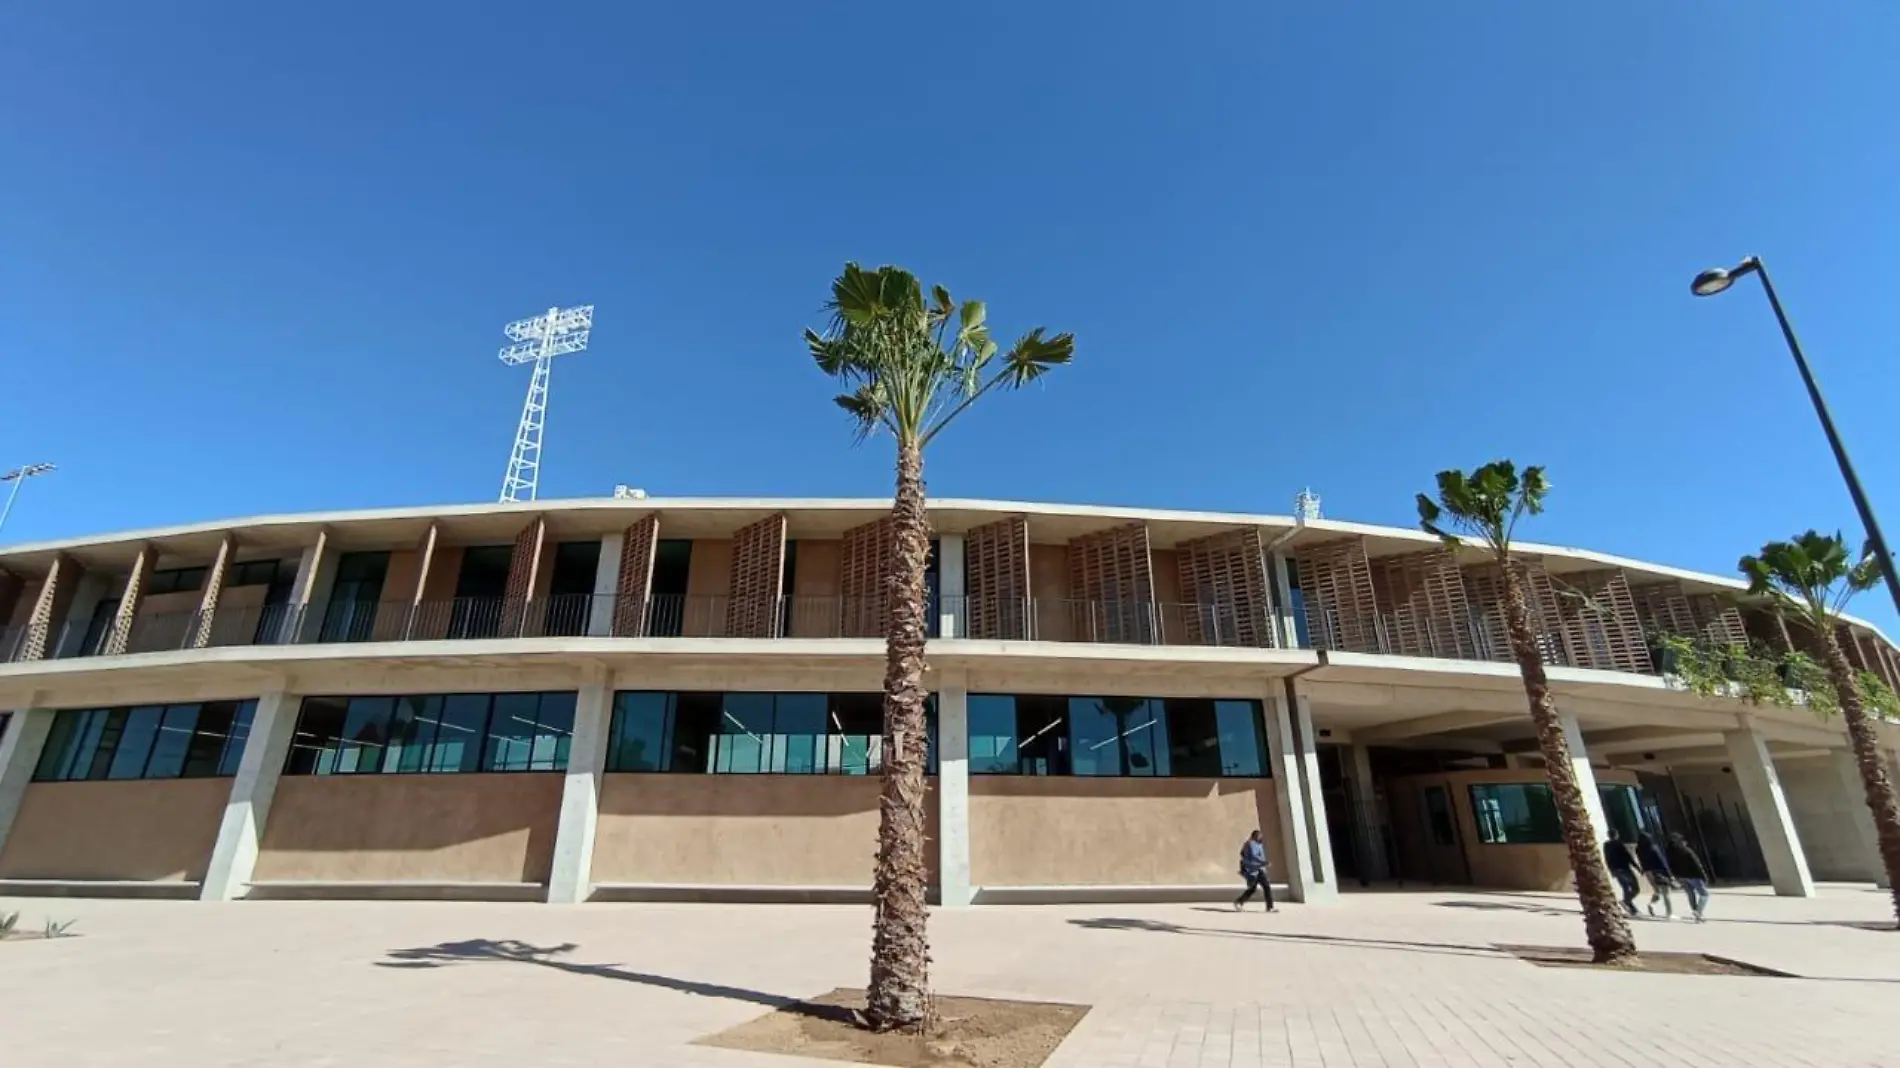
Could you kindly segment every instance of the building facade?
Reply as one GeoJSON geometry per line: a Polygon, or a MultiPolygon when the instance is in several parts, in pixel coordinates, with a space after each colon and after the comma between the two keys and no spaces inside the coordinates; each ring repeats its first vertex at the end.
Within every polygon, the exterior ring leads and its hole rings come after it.
{"type": "MultiPolygon", "coordinates": [[[[1409,530],[1280,517],[958,500],[933,501],[929,737],[884,740],[881,729],[883,574],[893,545],[883,500],[580,500],[271,517],[19,546],[0,556],[0,892],[202,896],[459,896],[575,902],[608,898],[857,899],[868,897],[877,828],[877,774],[886,744],[926,746],[933,891],[941,902],[1209,897],[1232,892],[1238,845],[1256,826],[1267,833],[1274,881],[1307,902],[1374,881],[1561,889],[1567,869],[1489,563],[1409,530]]],[[[1520,555],[1555,693],[1598,828],[1684,830],[1721,874],[1807,895],[1817,879],[1878,879],[1879,864],[1843,726],[1807,711],[1696,696],[1659,671],[1658,634],[1807,647],[1815,641],[1750,605],[1736,581],[1575,550],[1525,545],[1520,555]]],[[[1858,665],[1900,685],[1900,657],[1885,636],[1855,621],[1838,635],[1858,665]]]]}

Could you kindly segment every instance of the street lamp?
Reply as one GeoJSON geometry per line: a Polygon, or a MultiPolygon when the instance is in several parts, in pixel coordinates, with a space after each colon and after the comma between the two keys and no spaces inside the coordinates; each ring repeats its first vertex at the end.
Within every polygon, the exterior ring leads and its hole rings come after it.
{"type": "Polygon", "coordinates": [[[1733,268],[1706,270],[1696,275],[1691,284],[1692,292],[1698,296],[1711,296],[1727,290],[1738,279],[1751,273],[1758,276],[1780,326],[1864,527],[1870,548],[1877,557],[1884,580],[1896,609],[1900,612],[1900,575],[1896,575],[1895,564],[1811,370],[1794,334],[1764,265],[1758,257],[1749,256],[1733,268]]]}
{"type": "Polygon", "coordinates": [[[0,506],[0,529],[2,529],[23,483],[29,478],[53,472],[57,468],[49,463],[36,463],[19,467],[0,475],[0,482],[11,482],[12,486],[7,496],[4,506],[0,506]]]}

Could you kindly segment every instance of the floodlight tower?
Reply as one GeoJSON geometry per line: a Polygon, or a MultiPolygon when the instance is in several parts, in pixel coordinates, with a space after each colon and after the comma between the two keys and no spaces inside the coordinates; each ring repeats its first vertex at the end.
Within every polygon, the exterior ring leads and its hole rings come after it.
{"type": "Polygon", "coordinates": [[[537,497],[539,463],[548,397],[551,360],[556,356],[586,349],[592,325],[594,305],[562,309],[556,307],[539,316],[510,323],[504,330],[514,343],[499,350],[499,359],[510,366],[534,363],[531,380],[499,498],[500,502],[531,501],[537,497]]]}

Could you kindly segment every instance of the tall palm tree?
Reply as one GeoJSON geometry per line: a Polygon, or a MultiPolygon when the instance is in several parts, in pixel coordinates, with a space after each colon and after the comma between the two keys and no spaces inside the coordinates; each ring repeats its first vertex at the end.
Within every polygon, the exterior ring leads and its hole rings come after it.
{"type": "Polygon", "coordinates": [[[1437,500],[1420,493],[1416,499],[1421,528],[1455,549],[1463,540],[1447,526],[1481,542],[1494,559],[1500,573],[1506,626],[1523,681],[1583,913],[1587,940],[1598,964],[1625,964],[1637,955],[1632,934],[1608,874],[1560,719],[1551,696],[1543,660],[1531,622],[1521,572],[1510,558],[1511,539],[1520,518],[1541,513],[1548,486],[1542,467],[1526,467],[1521,478],[1512,462],[1500,459],[1466,474],[1455,469],[1437,473],[1437,500]]]}
{"type": "Polygon", "coordinates": [[[1073,358],[1074,340],[1068,332],[1048,337],[1040,327],[1025,333],[999,361],[982,301],[953,302],[946,288],[933,285],[927,298],[916,276],[891,265],[868,271],[848,262],[833,283],[826,330],[805,332],[805,340],[820,369],[845,388],[835,402],[853,419],[860,442],[882,429],[896,440],[896,488],[891,516],[895,546],[891,572],[885,576],[886,660],[880,830],[874,885],[875,923],[866,1018],[873,1029],[886,1030],[922,1025],[929,1010],[925,843],[924,829],[926,570],[930,534],[923,476],[923,451],[950,422],[992,391],[1019,388],[1073,358]]]}
{"type": "Polygon", "coordinates": [[[1845,721],[1877,837],[1880,854],[1892,888],[1896,920],[1900,922],[1900,807],[1883,759],[1875,730],[1866,713],[1866,700],[1858,674],[1844,654],[1837,637],[1842,611],[1852,596],[1880,582],[1879,560],[1870,547],[1857,563],[1850,563],[1847,544],[1838,533],[1830,537],[1809,529],[1791,541],[1767,542],[1756,556],[1745,556],[1738,563],[1752,594],[1767,598],[1779,614],[1796,618],[1816,635],[1824,655],[1826,675],[1832,684],[1833,699],[1845,721]]]}

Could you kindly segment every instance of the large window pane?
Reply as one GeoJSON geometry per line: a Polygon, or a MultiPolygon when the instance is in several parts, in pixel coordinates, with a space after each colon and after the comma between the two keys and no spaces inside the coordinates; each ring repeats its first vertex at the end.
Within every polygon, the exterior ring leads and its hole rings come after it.
{"type": "Polygon", "coordinates": [[[1171,765],[1173,774],[1184,777],[1217,777],[1223,775],[1220,730],[1214,701],[1205,699],[1169,699],[1164,702],[1171,746],[1171,765]]]}
{"type": "Polygon", "coordinates": [[[124,724],[106,776],[111,779],[135,779],[143,777],[146,763],[150,755],[164,711],[163,706],[143,706],[124,712],[124,724]]]}
{"type": "Polygon", "coordinates": [[[493,699],[492,712],[488,729],[488,743],[483,766],[487,771],[527,770],[530,763],[532,742],[535,736],[538,720],[538,694],[496,694],[493,699]]]}
{"type": "Polygon", "coordinates": [[[1214,702],[1219,732],[1219,746],[1222,775],[1234,777],[1267,776],[1270,765],[1267,758],[1261,704],[1251,700],[1220,700],[1214,702]]]}
{"type": "Polygon", "coordinates": [[[674,720],[670,755],[667,771],[701,773],[713,771],[721,729],[726,723],[722,694],[698,692],[674,694],[674,720]]]}
{"type": "Polygon", "coordinates": [[[179,774],[188,777],[207,777],[221,774],[220,761],[231,732],[238,706],[238,702],[209,702],[197,707],[195,723],[179,774]]]}
{"type": "Polygon", "coordinates": [[[440,722],[424,769],[431,772],[472,772],[480,769],[484,738],[486,734],[490,699],[487,694],[459,694],[445,696],[440,722]]]}
{"type": "Polygon", "coordinates": [[[1553,844],[1562,842],[1561,827],[1548,784],[1482,784],[1468,787],[1480,842],[1494,844],[1553,844]]]}
{"type": "Polygon", "coordinates": [[[1069,702],[1062,697],[1024,695],[1016,697],[1019,772],[1028,775],[1066,775],[1071,774],[1069,718],[1069,702]]]}
{"type": "Polygon", "coordinates": [[[832,773],[850,775],[865,775],[877,772],[881,767],[882,745],[882,695],[871,693],[829,694],[830,735],[827,741],[826,768],[832,773]]]}
{"type": "Polygon", "coordinates": [[[239,704],[219,760],[217,774],[223,776],[236,776],[249,735],[256,707],[255,701],[244,701],[239,704]]]}
{"type": "Polygon", "coordinates": [[[191,746],[199,714],[199,706],[195,704],[170,705],[164,710],[143,776],[150,779],[177,778],[183,773],[188,752],[191,746]]]}
{"type": "Polygon", "coordinates": [[[787,693],[776,695],[772,733],[772,751],[768,770],[781,773],[806,774],[824,771],[828,730],[828,698],[822,693],[787,693]]]}
{"type": "Polygon", "coordinates": [[[359,697],[350,699],[343,728],[340,748],[335,770],[340,774],[376,772],[380,770],[384,748],[388,742],[390,723],[393,713],[394,699],[389,697],[359,697]]]}
{"type": "Polygon", "coordinates": [[[63,781],[73,777],[74,769],[82,765],[81,751],[87,737],[95,732],[94,720],[103,716],[101,710],[69,710],[56,713],[35,771],[34,778],[41,781],[63,781]]]}
{"type": "Polygon", "coordinates": [[[774,702],[772,694],[725,694],[722,706],[722,721],[714,738],[712,769],[715,773],[758,773],[766,770],[774,702]]]}
{"type": "Polygon", "coordinates": [[[298,722],[295,729],[286,771],[290,774],[332,774],[335,770],[336,754],[348,705],[347,698],[307,697],[302,702],[298,722]]]}
{"type": "Polygon", "coordinates": [[[381,768],[382,772],[413,773],[425,770],[429,750],[434,741],[440,718],[443,699],[440,695],[411,695],[396,698],[381,768]]]}
{"type": "Polygon", "coordinates": [[[672,695],[661,692],[623,692],[615,695],[610,748],[606,767],[611,772],[658,772],[666,770],[669,745],[668,738],[671,716],[672,695]]]}
{"type": "Polygon", "coordinates": [[[971,694],[967,699],[966,711],[968,728],[969,770],[972,774],[1014,774],[1019,772],[1017,742],[1017,703],[1014,697],[1006,695],[971,694]]]}
{"type": "Polygon", "coordinates": [[[1112,697],[1108,698],[1071,698],[1069,704],[1073,775],[1081,776],[1152,776],[1164,773],[1165,733],[1157,704],[1146,699],[1112,697]]]}
{"type": "Polygon", "coordinates": [[[541,694],[535,734],[529,756],[529,770],[542,771],[566,771],[574,724],[577,694],[572,692],[549,692],[541,694]]]}

